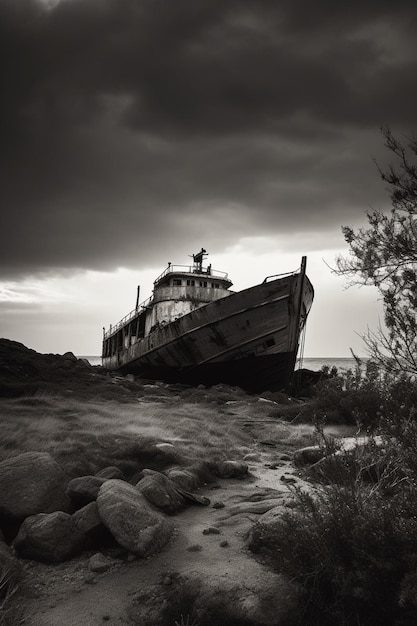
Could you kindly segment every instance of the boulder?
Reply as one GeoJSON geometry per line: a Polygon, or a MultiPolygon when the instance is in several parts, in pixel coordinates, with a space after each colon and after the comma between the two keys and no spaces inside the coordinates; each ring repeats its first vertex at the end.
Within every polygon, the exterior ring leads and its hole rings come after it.
{"type": "Polygon", "coordinates": [[[187,490],[191,490],[196,489],[199,485],[199,478],[196,473],[186,469],[174,467],[166,470],[166,475],[177,485],[182,488],[187,490]]]}
{"type": "Polygon", "coordinates": [[[48,514],[39,514],[28,517],[22,524],[14,543],[16,553],[21,557],[47,563],[58,563],[70,559],[81,551],[85,541],[85,535],[77,529],[73,517],[63,511],[58,511],[48,514]]]}
{"type": "Polygon", "coordinates": [[[68,484],[66,492],[69,497],[76,503],[84,505],[96,500],[100,488],[107,479],[99,476],[82,476],[84,477],[73,478],[68,484]]]}
{"type": "Polygon", "coordinates": [[[316,463],[322,459],[326,454],[325,449],[321,446],[308,446],[295,451],[293,457],[295,465],[300,466],[305,466],[312,465],[316,463]]]}
{"type": "Polygon", "coordinates": [[[140,557],[146,557],[160,551],[169,540],[173,529],[168,519],[161,513],[152,508],[143,494],[139,492],[137,488],[123,481],[116,479],[106,481],[101,487],[98,496],[97,501],[100,518],[118,543],[129,551],[140,557]]]}
{"type": "Polygon", "coordinates": [[[59,510],[68,510],[70,502],[65,492],[68,478],[61,468],[48,453],[40,452],[27,452],[0,462],[0,515],[16,520],[22,520],[29,516],[39,513],[48,513],[59,510]]]}
{"type": "Polygon", "coordinates": [[[81,532],[87,535],[93,533],[103,526],[103,524],[99,515],[97,503],[96,502],[92,502],[75,512],[72,516],[74,523],[77,529],[81,532]]]}
{"type": "Polygon", "coordinates": [[[72,516],[76,527],[80,532],[85,534],[89,542],[89,547],[97,546],[98,547],[111,545],[114,541],[114,539],[108,530],[104,525],[99,515],[97,502],[93,501],[86,505],[82,508],[75,512],[72,516]]]}
{"type": "Polygon", "coordinates": [[[159,509],[169,514],[176,513],[184,507],[185,499],[178,491],[174,482],[162,473],[150,469],[146,469],[142,472],[144,476],[135,487],[142,493],[149,502],[159,509]]]}

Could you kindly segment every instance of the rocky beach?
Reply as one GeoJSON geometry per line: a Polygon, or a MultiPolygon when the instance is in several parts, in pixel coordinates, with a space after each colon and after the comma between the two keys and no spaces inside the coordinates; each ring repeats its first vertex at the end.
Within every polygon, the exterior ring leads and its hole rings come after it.
{"type": "MultiPolygon", "coordinates": [[[[311,490],[312,486],[293,457],[297,450],[316,443],[317,434],[306,418],[309,401],[279,393],[248,395],[244,390],[220,385],[196,388],[117,376],[72,355],[41,355],[18,343],[4,339],[0,341],[0,398],[2,433],[0,449],[0,508],[2,587],[0,623],[33,626],[93,626],[104,623],[148,626],[211,625],[274,626],[297,623],[303,607],[299,587],[287,577],[278,573],[250,547],[254,528],[272,523],[292,508],[296,489],[311,490]]],[[[353,426],[338,426],[332,430],[339,435],[353,434],[353,426]]]]}

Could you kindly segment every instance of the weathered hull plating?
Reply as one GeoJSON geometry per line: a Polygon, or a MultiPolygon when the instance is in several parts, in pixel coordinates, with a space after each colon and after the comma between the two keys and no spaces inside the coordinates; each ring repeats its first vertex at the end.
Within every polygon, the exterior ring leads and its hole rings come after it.
{"type": "Polygon", "coordinates": [[[109,369],[119,370],[123,373],[133,373],[146,378],[193,384],[227,383],[255,391],[283,389],[289,382],[293,372],[297,354],[300,334],[305,323],[313,298],[313,289],[306,275],[295,274],[267,282],[209,303],[157,330],[114,355],[103,358],[103,366],[109,369]]]}

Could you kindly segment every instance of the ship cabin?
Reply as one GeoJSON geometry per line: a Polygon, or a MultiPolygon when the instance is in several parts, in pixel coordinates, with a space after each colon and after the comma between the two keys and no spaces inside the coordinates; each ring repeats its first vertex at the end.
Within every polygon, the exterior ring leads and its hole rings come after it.
{"type": "Polygon", "coordinates": [[[154,331],[166,325],[204,305],[234,293],[229,288],[233,285],[226,272],[213,270],[211,264],[204,266],[204,258],[208,253],[202,248],[200,252],[192,256],[193,262],[190,266],[168,264],[167,268],[155,279],[152,296],[141,304],[137,303],[136,308],[117,324],[104,333],[103,340],[103,358],[110,357],[128,348],[154,331]]]}

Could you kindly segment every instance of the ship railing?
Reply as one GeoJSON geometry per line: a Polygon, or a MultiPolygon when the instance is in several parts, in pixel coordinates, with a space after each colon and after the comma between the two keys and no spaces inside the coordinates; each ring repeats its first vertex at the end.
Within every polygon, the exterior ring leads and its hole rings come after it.
{"type": "Polygon", "coordinates": [[[296,270],[284,273],[267,276],[263,281],[263,283],[267,283],[270,280],[281,278],[288,276],[288,277],[291,276],[295,275],[300,272],[298,271],[300,270],[296,270]]]}
{"type": "Polygon", "coordinates": [[[196,274],[205,274],[209,276],[225,279],[228,280],[228,273],[217,270],[213,270],[211,266],[199,268],[194,265],[173,265],[171,264],[155,279],[154,284],[158,283],[160,280],[168,274],[174,272],[196,274]]]}
{"type": "Polygon", "coordinates": [[[116,325],[110,325],[109,331],[104,332],[103,339],[105,340],[116,333],[120,328],[124,326],[133,319],[145,309],[148,307],[154,296],[149,296],[146,300],[139,304],[137,308],[134,309],[120,320],[116,325]]]}
{"type": "MultiPolygon", "coordinates": [[[[173,272],[206,274],[208,276],[220,278],[227,280],[228,278],[228,274],[220,271],[211,269],[211,267],[203,268],[200,270],[194,266],[178,265],[169,265],[154,282],[154,285],[156,283],[168,274],[173,272]]],[[[111,325],[108,331],[104,332],[103,339],[105,340],[116,333],[120,328],[124,326],[147,307],[153,298],[151,295],[148,299],[138,305],[138,307],[134,309],[124,317],[115,325],[111,325]]]]}

